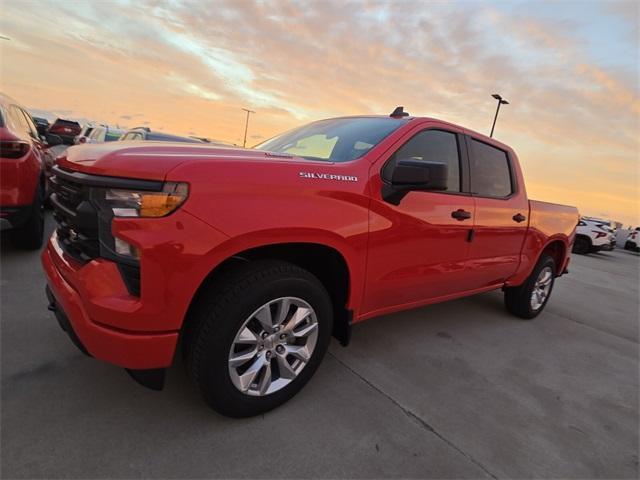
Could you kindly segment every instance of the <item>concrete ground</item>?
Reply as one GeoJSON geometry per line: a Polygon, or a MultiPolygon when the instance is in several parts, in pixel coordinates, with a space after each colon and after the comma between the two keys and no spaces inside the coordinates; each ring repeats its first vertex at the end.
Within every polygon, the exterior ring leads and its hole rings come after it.
{"type": "Polygon", "coordinates": [[[333,342],[325,361],[307,387],[288,404],[261,417],[241,420],[227,419],[209,410],[193,391],[179,363],[170,372],[166,389],[160,393],[147,390],[131,381],[124,371],[80,355],[46,309],[38,253],[17,251],[4,240],[1,255],[1,364],[2,368],[1,459],[2,478],[174,478],[217,477],[484,478],[638,478],[639,372],[638,353],[639,255],[623,251],[573,257],[570,275],[560,278],[545,312],[532,322],[510,317],[503,308],[500,291],[371,320],[355,327],[351,346],[345,349],[333,342]]]}

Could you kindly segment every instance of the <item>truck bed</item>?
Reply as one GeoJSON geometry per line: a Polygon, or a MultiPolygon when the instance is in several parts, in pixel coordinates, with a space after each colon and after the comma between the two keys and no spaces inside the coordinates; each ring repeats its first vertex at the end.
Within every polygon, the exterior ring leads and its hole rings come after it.
{"type": "Polygon", "coordinates": [[[547,239],[553,236],[559,236],[564,235],[572,240],[575,233],[575,229],[579,220],[579,213],[576,207],[534,200],[529,200],[529,206],[530,210],[529,219],[529,227],[545,237],[547,239]]]}

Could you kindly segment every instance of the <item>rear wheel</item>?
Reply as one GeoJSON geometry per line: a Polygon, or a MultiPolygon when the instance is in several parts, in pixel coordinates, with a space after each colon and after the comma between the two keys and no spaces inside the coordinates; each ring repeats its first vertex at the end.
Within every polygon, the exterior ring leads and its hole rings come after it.
{"type": "Polygon", "coordinates": [[[191,378],[209,405],[218,412],[233,417],[243,417],[261,414],[278,406],[293,397],[309,380],[319,365],[328,347],[332,325],[332,307],[330,297],[318,279],[309,272],[289,263],[278,261],[258,261],[244,265],[221,281],[206,287],[190,320],[193,324],[193,331],[187,335],[185,344],[187,365],[191,378]]]}
{"type": "Polygon", "coordinates": [[[44,189],[41,184],[38,189],[32,206],[30,215],[27,221],[23,226],[16,229],[11,232],[12,240],[16,247],[28,250],[36,250],[41,248],[43,243],[44,229],[44,189]]]}
{"type": "Polygon", "coordinates": [[[505,304],[508,311],[515,315],[525,319],[530,319],[534,318],[541,313],[549,299],[554,285],[556,268],[554,259],[549,256],[543,256],[540,260],[527,280],[520,286],[505,289],[505,304]]]}
{"type": "Polygon", "coordinates": [[[578,254],[588,254],[591,249],[591,242],[587,237],[583,236],[577,236],[575,240],[572,252],[578,254]]]}

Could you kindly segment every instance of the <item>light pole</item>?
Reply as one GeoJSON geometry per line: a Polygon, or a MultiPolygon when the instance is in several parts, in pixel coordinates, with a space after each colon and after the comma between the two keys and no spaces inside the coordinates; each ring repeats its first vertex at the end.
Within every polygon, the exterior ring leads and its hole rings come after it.
{"type": "Polygon", "coordinates": [[[243,111],[247,112],[245,127],[244,138],[243,144],[243,148],[247,147],[246,146],[246,141],[248,126],[249,119],[249,115],[252,113],[257,113],[254,111],[252,111],[248,109],[242,108],[243,111]]]}
{"type": "Polygon", "coordinates": [[[494,98],[498,101],[497,108],[493,123],[491,130],[490,137],[494,136],[493,135],[500,107],[503,104],[509,104],[509,102],[508,101],[503,99],[499,94],[492,94],[493,99],[494,98]]]}

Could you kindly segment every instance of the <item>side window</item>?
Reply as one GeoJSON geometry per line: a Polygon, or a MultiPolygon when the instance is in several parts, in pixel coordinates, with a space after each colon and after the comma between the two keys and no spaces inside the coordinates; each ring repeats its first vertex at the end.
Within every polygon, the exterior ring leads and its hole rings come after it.
{"type": "Polygon", "coordinates": [[[471,156],[470,160],[471,172],[471,191],[480,196],[497,197],[506,197],[513,193],[510,169],[507,153],[501,150],[487,144],[471,138],[471,156]]]}
{"type": "Polygon", "coordinates": [[[21,112],[25,118],[26,124],[27,122],[28,131],[33,138],[38,139],[39,139],[39,135],[31,117],[27,112],[21,109],[21,112]]]}
{"type": "Polygon", "coordinates": [[[449,132],[438,130],[424,130],[413,137],[406,143],[398,149],[386,164],[382,173],[383,178],[390,178],[393,169],[398,161],[404,159],[408,159],[421,160],[427,162],[437,162],[446,164],[448,168],[447,187],[448,192],[461,192],[460,171],[460,161],[457,138],[456,134],[449,132]]]}

